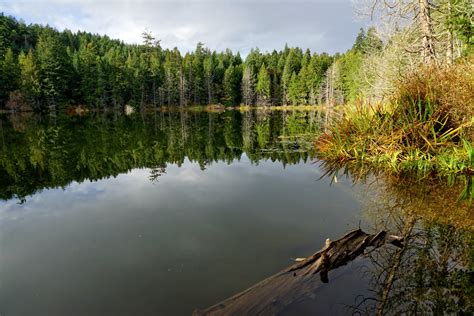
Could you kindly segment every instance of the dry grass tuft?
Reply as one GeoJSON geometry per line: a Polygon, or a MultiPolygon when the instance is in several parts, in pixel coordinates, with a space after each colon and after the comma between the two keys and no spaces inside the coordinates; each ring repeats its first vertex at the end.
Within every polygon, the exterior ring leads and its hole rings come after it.
{"type": "Polygon", "coordinates": [[[368,105],[361,102],[346,107],[342,116],[336,120],[332,126],[316,140],[316,146],[322,158],[330,162],[341,163],[353,161],[366,163],[393,173],[415,173],[421,176],[432,174],[451,176],[457,174],[474,175],[474,148],[473,144],[474,110],[474,67],[472,58],[461,61],[452,67],[432,68],[420,68],[417,72],[409,74],[399,85],[388,104],[380,105],[368,105]]]}

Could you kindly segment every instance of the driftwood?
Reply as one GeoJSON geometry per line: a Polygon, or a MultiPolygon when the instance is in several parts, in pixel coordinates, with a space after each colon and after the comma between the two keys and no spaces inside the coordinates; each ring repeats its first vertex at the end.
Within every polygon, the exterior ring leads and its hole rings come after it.
{"type": "Polygon", "coordinates": [[[368,234],[359,229],[348,233],[336,241],[327,240],[324,248],[310,256],[302,259],[282,271],[223,301],[204,310],[195,310],[192,315],[276,315],[291,304],[312,297],[315,289],[321,286],[321,282],[326,284],[329,280],[329,271],[345,265],[364,253],[367,247],[377,248],[387,243],[402,247],[402,238],[390,235],[383,231],[376,234],[368,234]]]}

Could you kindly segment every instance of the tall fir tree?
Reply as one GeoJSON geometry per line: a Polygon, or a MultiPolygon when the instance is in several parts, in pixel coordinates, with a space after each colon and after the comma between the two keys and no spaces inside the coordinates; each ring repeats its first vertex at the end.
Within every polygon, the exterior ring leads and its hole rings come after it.
{"type": "Polygon", "coordinates": [[[38,74],[38,72],[32,50],[30,49],[26,55],[22,52],[20,53],[18,63],[19,61],[20,73],[20,88],[23,94],[26,99],[31,105],[35,110],[39,110],[39,98],[41,90],[38,74]]]}
{"type": "Polygon", "coordinates": [[[38,64],[39,76],[41,87],[41,94],[49,109],[54,110],[58,104],[69,97],[68,92],[70,91],[71,75],[73,74],[71,61],[68,57],[65,46],[57,34],[50,28],[46,28],[40,35],[36,51],[38,64]]]}
{"type": "Polygon", "coordinates": [[[17,61],[15,57],[11,48],[8,48],[6,51],[2,64],[1,64],[0,97],[4,102],[8,99],[9,93],[19,88],[19,78],[20,72],[17,61]]]}
{"type": "Polygon", "coordinates": [[[261,67],[258,76],[258,80],[256,89],[257,95],[257,104],[265,106],[270,104],[271,102],[271,80],[268,72],[264,63],[261,67]]]}

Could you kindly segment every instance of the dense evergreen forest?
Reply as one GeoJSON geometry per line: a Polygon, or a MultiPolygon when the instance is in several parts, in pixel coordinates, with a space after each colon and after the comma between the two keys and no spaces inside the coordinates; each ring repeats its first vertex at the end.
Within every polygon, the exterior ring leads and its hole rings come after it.
{"type": "Polygon", "coordinates": [[[313,54],[308,50],[286,47],[281,51],[262,53],[258,48],[251,51],[245,59],[229,50],[222,52],[211,51],[199,42],[194,52],[183,54],[177,49],[163,49],[150,32],[143,32],[143,45],[132,45],[104,36],[82,32],[74,33],[67,30],[60,32],[48,26],[30,25],[2,15],[0,21],[1,90],[0,95],[1,105],[18,109],[24,102],[36,110],[46,110],[70,103],[83,104],[92,108],[118,107],[128,104],[135,106],[183,106],[221,103],[227,105],[245,104],[249,105],[314,104],[321,101],[321,88],[325,73],[333,60],[327,53],[313,54]]]}
{"type": "Polygon", "coordinates": [[[387,22],[385,33],[382,27],[361,29],[351,49],[342,54],[315,53],[298,47],[291,48],[286,45],[282,51],[262,52],[257,48],[251,50],[245,59],[228,49],[223,52],[212,51],[199,42],[193,52],[182,53],[177,49],[163,49],[150,32],[144,31],[142,44],[128,44],[107,36],[83,32],[59,31],[50,27],[33,24],[29,25],[0,13],[0,109],[49,111],[70,105],[80,105],[90,109],[119,108],[127,104],[139,108],[163,106],[176,107],[213,104],[234,105],[311,105],[325,103],[345,103],[359,99],[367,101],[380,100],[394,91],[406,74],[416,72],[420,63],[449,65],[463,57],[471,56],[474,45],[474,32],[472,3],[468,0],[447,0],[425,1],[395,1],[393,7],[378,1],[373,2],[372,12],[377,11],[381,21],[387,22]]]}

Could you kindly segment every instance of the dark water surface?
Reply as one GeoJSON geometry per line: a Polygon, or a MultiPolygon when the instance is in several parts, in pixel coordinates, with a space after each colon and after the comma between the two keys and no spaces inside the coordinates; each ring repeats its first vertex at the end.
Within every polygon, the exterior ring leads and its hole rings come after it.
{"type": "MultiPolygon", "coordinates": [[[[210,306],[291,264],[291,258],[306,256],[322,247],[326,238],[335,239],[360,225],[377,229],[384,225],[404,229],[397,220],[407,223],[406,215],[379,217],[368,211],[371,193],[379,205],[383,200],[378,193],[364,191],[365,185],[353,185],[350,179],[322,177],[324,171],[312,152],[313,133],[319,131],[321,118],[317,112],[249,112],[227,111],[222,113],[190,112],[135,114],[129,117],[113,113],[88,115],[84,117],[2,117],[0,129],[0,310],[1,316],[18,315],[189,315],[194,309],[210,306]]],[[[360,297],[372,294],[377,297],[383,292],[375,278],[355,274],[365,264],[356,262],[330,275],[331,282],[318,295],[319,307],[304,303],[285,314],[303,314],[319,311],[346,314],[362,308],[360,297]]],[[[460,239],[460,249],[469,249],[471,234],[443,222],[429,231],[449,232],[448,237],[460,239]]],[[[454,288],[469,292],[469,275],[453,276],[454,288]]],[[[397,293],[390,304],[412,306],[413,297],[401,298],[397,293]]],[[[392,288],[402,288],[412,280],[402,281],[405,273],[400,271],[400,282],[392,288]]],[[[409,231],[425,232],[427,226],[423,224],[409,231]]],[[[446,284],[450,272],[445,272],[439,283],[446,284]]],[[[461,258],[460,271],[471,262],[461,258]]],[[[388,249],[384,259],[393,258],[393,249],[388,249]]],[[[445,263],[449,265],[457,259],[448,255],[445,263]]],[[[373,305],[364,309],[364,313],[374,313],[373,305]]],[[[425,299],[434,302],[436,295],[425,299]]],[[[459,248],[451,253],[459,255],[459,248]]]]}

